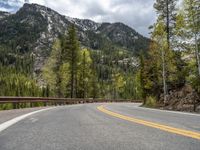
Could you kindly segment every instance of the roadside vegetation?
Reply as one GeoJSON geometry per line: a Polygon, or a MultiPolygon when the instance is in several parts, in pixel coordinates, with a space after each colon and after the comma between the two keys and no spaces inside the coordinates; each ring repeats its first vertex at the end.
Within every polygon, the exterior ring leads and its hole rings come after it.
{"type": "MultiPolygon", "coordinates": [[[[100,49],[93,50],[82,46],[79,42],[76,29],[74,25],[70,26],[67,31],[67,35],[61,35],[55,40],[48,58],[47,58],[38,78],[35,73],[34,68],[34,55],[28,47],[20,50],[15,50],[16,41],[12,41],[11,47],[1,43],[0,50],[0,96],[24,96],[47,97],[85,98],[127,99],[143,99],[144,106],[151,107],[167,106],[173,98],[174,92],[183,92],[179,96],[174,98],[178,101],[183,97],[188,97],[189,100],[194,94],[196,98],[191,102],[195,107],[199,105],[200,101],[198,97],[200,93],[200,60],[199,56],[200,42],[200,0],[183,0],[183,3],[178,5],[178,0],[156,0],[154,7],[158,17],[156,22],[149,28],[151,32],[151,41],[148,51],[141,50],[141,54],[136,54],[123,48],[104,43],[100,49]],[[186,92],[182,90],[187,86],[190,90],[186,92]],[[187,96],[191,93],[191,97],[187,96]],[[135,63],[133,60],[137,60],[135,63]]],[[[12,108],[12,105],[1,105],[3,109],[8,107],[12,108]]],[[[21,40],[26,46],[26,41],[21,40]]]]}
{"type": "Polygon", "coordinates": [[[180,6],[177,6],[177,0],[156,0],[154,7],[158,15],[157,22],[150,27],[151,31],[151,37],[152,41],[148,53],[146,57],[141,56],[141,66],[140,70],[141,74],[141,82],[143,93],[144,105],[150,106],[155,105],[151,102],[156,100],[156,103],[159,104],[168,105],[170,101],[174,102],[180,97],[184,98],[184,95],[188,93],[182,90],[184,86],[190,86],[192,89],[188,92],[192,92],[191,96],[188,100],[193,98],[193,103],[197,105],[200,101],[199,98],[194,99],[194,94],[200,95],[200,62],[199,58],[200,38],[200,1],[196,0],[184,0],[180,6]],[[177,92],[183,95],[175,96],[170,96],[177,92]]]}

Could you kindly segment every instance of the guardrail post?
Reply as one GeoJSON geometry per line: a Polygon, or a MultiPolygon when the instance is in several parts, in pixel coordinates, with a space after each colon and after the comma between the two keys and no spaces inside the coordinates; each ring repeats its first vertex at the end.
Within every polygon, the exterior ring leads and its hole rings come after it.
{"type": "Polygon", "coordinates": [[[47,102],[44,102],[43,105],[46,106],[47,106],[47,102]]]}
{"type": "Polygon", "coordinates": [[[33,103],[31,101],[30,103],[30,107],[32,108],[33,107],[33,103]]]}
{"type": "Polygon", "coordinates": [[[16,103],[15,102],[11,105],[13,105],[13,109],[16,109],[16,103]]]}

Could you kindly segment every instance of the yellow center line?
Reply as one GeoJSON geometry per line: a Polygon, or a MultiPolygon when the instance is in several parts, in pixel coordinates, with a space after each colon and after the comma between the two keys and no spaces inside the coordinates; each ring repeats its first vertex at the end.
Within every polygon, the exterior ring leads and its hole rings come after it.
{"type": "Polygon", "coordinates": [[[116,113],[109,110],[105,109],[103,105],[97,107],[98,110],[107,114],[124,120],[132,122],[139,124],[140,124],[150,127],[159,129],[165,131],[172,133],[173,133],[184,136],[200,140],[200,133],[192,131],[176,128],[165,125],[152,122],[139,119],[138,119],[131,117],[116,113]]]}

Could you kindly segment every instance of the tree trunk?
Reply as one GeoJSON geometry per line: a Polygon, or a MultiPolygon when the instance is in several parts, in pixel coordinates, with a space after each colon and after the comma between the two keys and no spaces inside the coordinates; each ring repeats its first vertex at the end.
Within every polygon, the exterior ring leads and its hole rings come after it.
{"type": "Polygon", "coordinates": [[[199,53],[198,46],[197,35],[195,32],[195,51],[197,64],[198,70],[198,75],[200,78],[200,62],[199,53]]]}
{"type": "Polygon", "coordinates": [[[86,89],[85,76],[86,62],[86,58],[85,53],[84,51],[83,57],[84,61],[83,59],[83,98],[85,98],[86,94],[86,89]]]}
{"type": "Polygon", "coordinates": [[[74,98],[74,60],[73,56],[74,58],[73,53],[72,51],[72,56],[71,60],[72,58],[71,63],[71,98],[74,98]]]}
{"type": "Polygon", "coordinates": [[[162,53],[162,70],[163,84],[164,98],[164,102],[165,104],[167,100],[166,95],[167,97],[167,92],[166,79],[166,74],[165,61],[165,53],[163,48],[162,53]]]}
{"type": "Polygon", "coordinates": [[[170,36],[169,23],[169,0],[166,0],[166,6],[167,12],[166,16],[167,14],[166,21],[166,25],[167,39],[168,49],[170,49],[170,36]]]}

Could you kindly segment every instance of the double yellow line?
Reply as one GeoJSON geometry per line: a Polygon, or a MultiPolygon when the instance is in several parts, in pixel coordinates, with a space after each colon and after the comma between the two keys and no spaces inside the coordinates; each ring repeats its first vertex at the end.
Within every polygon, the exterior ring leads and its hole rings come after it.
{"type": "Polygon", "coordinates": [[[200,133],[195,132],[172,127],[161,124],[156,123],[143,120],[130,117],[123,115],[110,111],[106,109],[105,109],[103,105],[99,106],[98,105],[97,109],[100,110],[100,111],[112,116],[118,118],[128,121],[133,122],[139,124],[140,124],[154,128],[155,128],[165,131],[172,133],[173,133],[184,136],[200,140],[200,133]]]}

